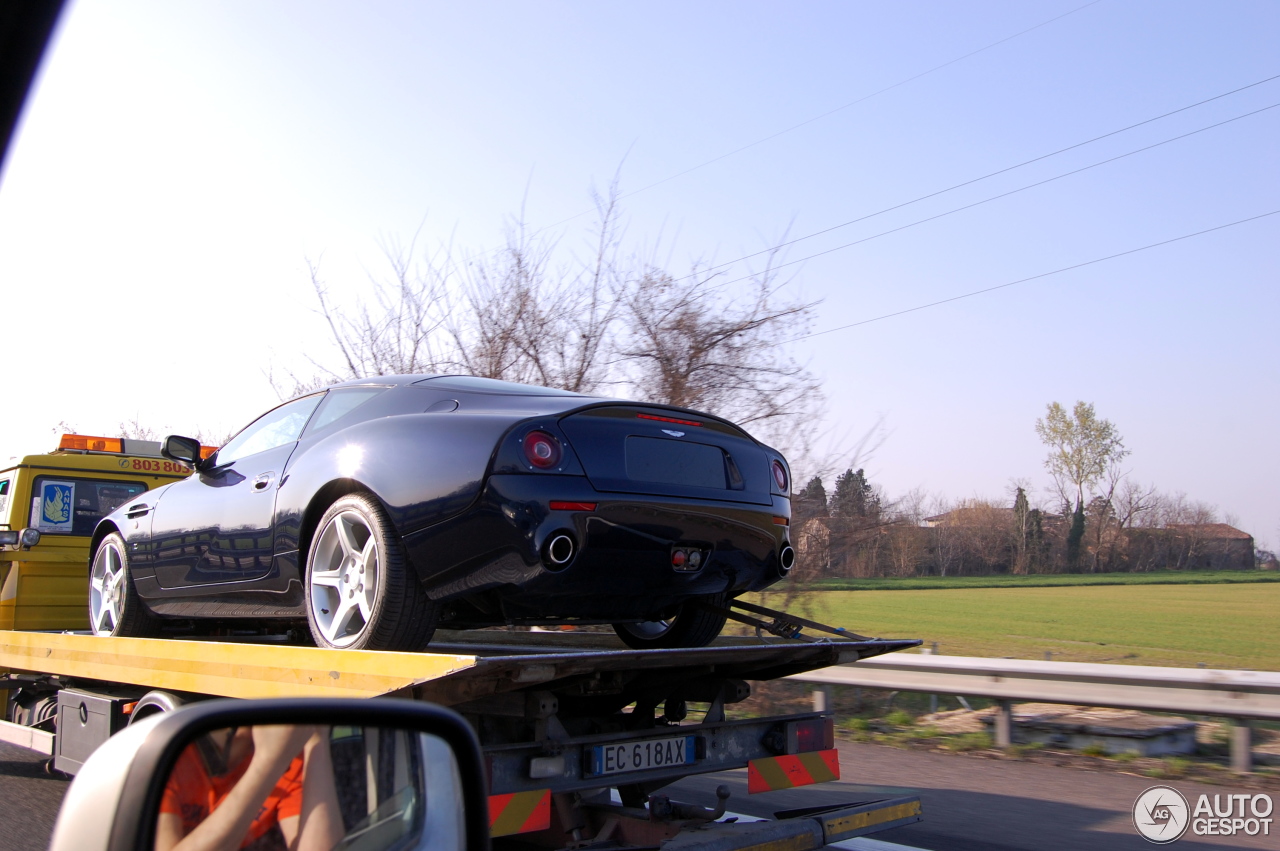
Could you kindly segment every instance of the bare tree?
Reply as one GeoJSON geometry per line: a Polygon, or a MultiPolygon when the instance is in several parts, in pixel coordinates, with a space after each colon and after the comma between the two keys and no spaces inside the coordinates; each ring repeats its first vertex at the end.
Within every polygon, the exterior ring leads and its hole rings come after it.
{"type": "Polygon", "coordinates": [[[1158,509],[1159,495],[1154,485],[1142,486],[1126,478],[1117,492],[1114,505],[1119,524],[1124,529],[1145,525],[1143,521],[1158,509]]]}
{"type": "Polygon", "coordinates": [[[921,526],[926,513],[925,507],[928,496],[921,488],[911,490],[893,502],[890,513],[893,523],[887,530],[889,539],[888,545],[893,574],[897,576],[915,576],[927,561],[929,553],[929,532],[921,526]]]}
{"type": "Polygon", "coordinates": [[[621,320],[625,331],[616,356],[631,387],[646,400],[703,410],[764,431],[775,443],[784,436],[784,425],[813,414],[822,401],[818,380],[791,357],[782,342],[805,331],[815,305],[781,300],[778,282],[769,268],[755,278],[752,292],[740,300],[716,288],[714,275],[697,272],[680,280],[659,269],[650,268],[627,291],[621,301],[621,320]]]}
{"type": "Polygon", "coordinates": [[[697,268],[682,278],[624,251],[617,179],[603,193],[593,194],[598,214],[581,251],[568,252],[559,236],[530,231],[515,219],[501,251],[464,253],[447,244],[414,262],[415,238],[406,249],[385,249],[391,275],[372,279],[352,309],[338,304],[314,263],[311,268],[313,293],[335,349],[334,358],[310,360],[315,377],[288,372],[275,385],[282,395],[337,380],[383,374],[453,371],[590,393],[617,386],[632,398],[693,408],[734,420],[789,454],[806,456],[818,433],[822,399],[818,380],[791,356],[785,342],[806,331],[815,305],[786,298],[774,267],[776,251],[766,255],[765,265],[743,289],[722,286],[718,275],[697,268]]]}
{"type": "Polygon", "coordinates": [[[947,517],[956,506],[944,497],[938,496],[931,510],[933,516],[943,518],[932,526],[934,553],[939,575],[946,576],[960,572],[962,565],[960,553],[962,546],[961,534],[957,527],[947,522],[947,517]]]}
{"type": "Polygon", "coordinates": [[[547,268],[554,243],[525,239],[522,228],[495,260],[482,255],[467,262],[462,289],[463,309],[452,313],[444,322],[454,345],[459,366],[467,373],[483,377],[529,383],[539,382],[547,372],[545,347],[554,344],[549,338],[553,318],[544,307],[547,285],[547,268]]]}
{"type": "Polygon", "coordinates": [[[405,247],[389,246],[383,250],[392,274],[389,279],[371,277],[366,292],[372,299],[362,298],[354,310],[348,311],[333,303],[328,288],[320,277],[318,264],[310,263],[311,281],[321,314],[329,328],[332,340],[339,353],[341,362],[336,370],[311,358],[311,363],[325,375],[334,379],[358,378],[378,375],[411,374],[436,370],[454,359],[454,353],[441,345],[440,333],[453,306],[449,286],[449,253],[446,248],[428,256],[421,268],[413,262],[416,239],[405,247]]]}
{"type": "Polygon", "coordinates": [[[315,374],[300,376],[286,369],[280,378],[268,374],[280,396],[345,379],[376,375],[458,371],[491,378],[540,384],[585,393],[595,392],[608,381],[610,332],[617,315],[617,294],[625,288],[625,276],[618,261],[621,228],[616,180],[605,195],[594,195],[599,218],[590,233],[588,258],[556,263],[561,243],[551,235],[532,233],[519,220],[513,222],[501,251],[466,253],[447,243],[415,260],[417,237],[406,246],[384,246],[389,275],[372,276],[352,308],[336,302],[316,263],[310,264],[312,289],[337,355],[327,359],[307,358],[315,374]]]}
{"type": "Polygon", "coordinates": [[[617,181],[605,195],[594,194],[598,220],[589,235],[588,258],[553,268],[558,241],[545,236],[530,235],[522,223],[515,224],[509,232],[506,248],[495,257],[480,254],[466,262],[461,288],[466,309],[455,312],[446,322],[461,368],[471,374],[543,385],[583,393],[597,392],[608,380],[611,331],[617,317],[619,296],[628,283],[618,261],[620,233],[617,181]]]}

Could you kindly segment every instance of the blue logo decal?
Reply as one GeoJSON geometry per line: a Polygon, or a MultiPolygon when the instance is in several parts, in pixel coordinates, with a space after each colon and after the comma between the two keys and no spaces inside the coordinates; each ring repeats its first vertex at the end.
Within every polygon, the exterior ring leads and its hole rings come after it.
{"type": "Polygon", "coordinates": [[[41,505],[41,518],[42,524],[55,525],[67,525],[71,520],[73,493],[72,487],[68,485],[52,483],[44,483],[41,505]]]}

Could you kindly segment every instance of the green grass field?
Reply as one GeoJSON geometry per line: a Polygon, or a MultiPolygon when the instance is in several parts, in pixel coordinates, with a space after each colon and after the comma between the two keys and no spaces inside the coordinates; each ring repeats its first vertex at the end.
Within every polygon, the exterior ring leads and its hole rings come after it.
{"type": "Polygon", "coordinates": [[[1167,571],[1136,573],[1059,574],[926,577],[851,579],[827,579],[813,583],[812,588],[818,590],[917,590],[932,589],[1060,587],[1066,586],[1222,584],[1280,582],[1280,571],[1167,571]]]}
{"type": "Polygon", "coordinates": [[[1164,666],[1280,670],[1280,583],[987,588],[960,588],[940,590],[821,591],[808,594],[786,605],[781,594],[755,595],[760,602],[867,635],[917,638],[938,643],[940,654],[1041,659],[1051,650],[1054,660],[1164,666]]]}

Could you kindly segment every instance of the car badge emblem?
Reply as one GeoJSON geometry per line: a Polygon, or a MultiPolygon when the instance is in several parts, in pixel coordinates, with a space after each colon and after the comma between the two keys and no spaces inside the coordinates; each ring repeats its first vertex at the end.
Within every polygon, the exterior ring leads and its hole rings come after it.
{"type": "Polygon", "coordinates": [[[674,437],[680,437],[684,436],[685,432],[666,429],[661,430],[666,434],[670,435],[674,437]]]}

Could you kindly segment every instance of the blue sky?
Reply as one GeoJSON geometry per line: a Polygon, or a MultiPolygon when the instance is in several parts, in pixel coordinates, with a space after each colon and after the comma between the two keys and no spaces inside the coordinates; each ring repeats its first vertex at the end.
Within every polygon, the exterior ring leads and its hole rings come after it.
{"type": "MultiPolygon", "coordinates": [[[[499,244],[505,221],[522,208],[531,227],[555,226],[569,249],[580,243],[588,194],[621,167],[631,240],[663,244],[677,272],[695,260],[722,262],[768,246],[785,231],[801,236],[1279,74],[1280,6],[1272,2],[1020,2],[696,3],[143,2],[72,2],[7,166],[0,198],[0,275],[21,414],[0,422],[3,454],[45,449],[57,421],[103,432],[128,419],[175,431],[234,429],[275,401],[263,371],[327,353],[310,300],[306,260],[318,260],[335,290],[352,297],[380,267],[381,245],[413,236],[477,248],[499,244]],[[1066,16],[862,101],[867,96],[1061,15],[1066,16]],[[679,173],[824,114],[820,119],[675,178],[679,173]]],[[[1049,401],[1088,400],[1125,435],[1133,477],[1216,505],[1267,545],[1280,544],[1276,318],[1279,215],[1168,246],[797,344],[797,354],[824,378],[831,429],[855,437],[882,421],[886,438],[865,466],[891,495],[917,487],[955,497],[1002,494],[1013,476],[1047,486],[1033,425],[1049,401]]],[[[873,317],[1280,209],[1279,108],[796,266],[795,295],[821,301],[815,331],[873,317]]],[[[1280,79],[796,246],[786,256],[799,258],[1279,103],[1280,79]]]]}

